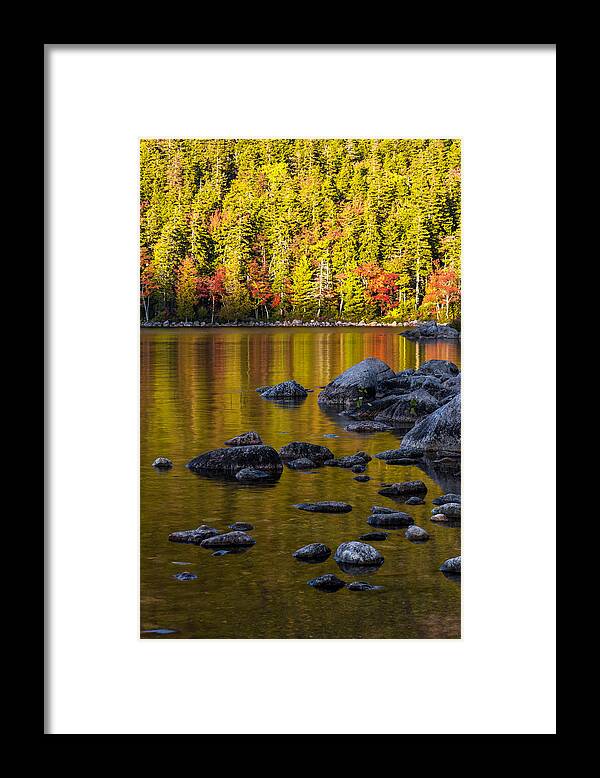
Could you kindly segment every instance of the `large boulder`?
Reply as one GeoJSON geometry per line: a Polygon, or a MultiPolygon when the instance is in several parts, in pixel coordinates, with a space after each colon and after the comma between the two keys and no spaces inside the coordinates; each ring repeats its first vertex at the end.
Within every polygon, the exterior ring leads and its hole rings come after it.
{"type": "Polygon", "coordinates": [[[334,459],[334,455],[327,447],[310,443],[296,441],[285,445],[279,451],[279,455],[284,462],[289,462],[299,459],[308,459],[316,465],[322,465],[328,460],[334,459]]]}
{"type": "Polygon", "coordinates": [[[375,548],[369,544],[358,541],[351,541],[340,544],[337,549],[334,556],[334,560],[345,565],[378,566],[382,564],[384,560],[383,555],[375,548]]]}
{"type": "Polygon", "coordinates": [[[396,426],[404,426],[415,423],[420,419],[436,410],[439,406],[439,401],[427,391],[420,389],[418,390],[409,392],[400,398],[394,403],[380,412],[375,417],[376,421],[396,426]]]}
{"type": "Polygon", "coordinates": [[[441,325],[434,321],[429,321],[417,325],[414,327],[399,334],[409,339],[413,340],[424,339],[456,339],[460,337],[460,333],[453,328],[447,325],[441,325]]]}
{"type": "Polygon", "coordinates": [[[262,471],[274,477],[278,477],[283,472],[283,463],[279,454],[274,448],[266,445],[250,445],[216,449],[203,453],[189,461],[186,466],[193,472],[207,474],[234,476],[241,470],[249,468],[262,471]]]}
{"type": "Polygon", "coordinates": [[[251,431],[250,432],[244,433],[225,441],[224,445],[232,447],[254,445],[262,445],[263,442],[258,433],[251,431]]]}
{"type": "Polygon", "coordinates": [[[460,454],[461,446],[461,397],[460,392],[448,402],[420,421],[404,436],[399,450],[403,455],[408,456],[415,452],[432,453],[443,455],[455,455],[460,454]]]}
{"type": "Polygon", "coordinates": [[[370,357],[352,366],[330,382],[319,394],[318,403],[323,406],[353,408],[359,407],[366,401],[374,398],[377,391],[378,384],[383,381],[394,378],[395,374],[387,364],[378,358],[370,357]]]}
{"type": "Polygon", "coordinates": [[[294,380],[289,380],[267,388],[260,393],[262,398],[276,400],[299,400],[307,397],[308,393],[306,389],[294,380]]]}

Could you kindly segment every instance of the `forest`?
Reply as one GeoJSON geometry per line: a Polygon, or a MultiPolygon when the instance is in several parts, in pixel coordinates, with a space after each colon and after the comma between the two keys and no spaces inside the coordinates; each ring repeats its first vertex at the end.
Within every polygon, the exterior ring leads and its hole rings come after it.
{"type": "Polygon", "coordinates": [[[460,316],[461,254],[461,147],[458,139],[182,139],[142,139],[140,147],[140,313],[144,321],[243,321],[252,318],[270,321],[291,319],[337,321],[408,321],[416,319],[456,320],[460,316]]]}

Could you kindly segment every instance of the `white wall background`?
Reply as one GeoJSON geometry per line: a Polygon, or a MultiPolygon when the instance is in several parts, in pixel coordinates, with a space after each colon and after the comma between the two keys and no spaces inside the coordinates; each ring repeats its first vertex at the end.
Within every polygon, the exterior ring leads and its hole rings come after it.
{"type": "Polygon", "coordinates": [[[554,493],[555,373],[555,50],[385,48],[380,50],[132,49],[47,47],[49,160],[50,435],[48,544],[50,733],[403,733],[459,733],[554,733],[555,618],[554,609],[555,514],[548,496],[554,493]],[[139,640],[138,592],[138,141],[144,137],[461,137],[463,141],[464,233],[463,286],[463,503],[463,638],[457,641],[281,640],[229,641],[139,640]],[[249,679],[231,690],[218,675],[201,668],[239,665],[241,659],[249,679]],[[362,712],[352,690],[356,675],[376,688],[377,702],[362,712]],[[111,467],[111,491],[104,487],[105,468],[111,467]],[[323,688],[318,700],[302,690],[323,688]],[[348,698],[338,695],[347,683],[348,698]]]}

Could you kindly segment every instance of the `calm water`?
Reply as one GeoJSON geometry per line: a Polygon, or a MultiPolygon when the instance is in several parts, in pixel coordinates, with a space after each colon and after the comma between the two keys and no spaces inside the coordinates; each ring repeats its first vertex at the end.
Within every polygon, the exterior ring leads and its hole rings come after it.
{"type": "Polygon", "coordinates": [[[170,635],[141,634],[147,638],[460,638],[460,585],[437,571],[442,561],[460,553],[460,530],[430,522],[431,500],[454,485],[443,481],[443,487],[417,467],[389,466],[374,458],[366,469],[372,480],[359,484],[348,469],[324,467],[310,473],[285,469],[276,485],[246,485],[194,475],[184,466],[194,455],[221,446],[225,440],[244,431],[257,430],[264,442],[276,448],[295,440],[327,445],[337,457],[363,449],[372,455],[400,444],[401,433],[356,434],[343,431],[349,420],[318,408],[318,389],[351,365],[369,356],[380,357],[396,371],[417,366],[431,358],[448,359],[460,365],[459,344],[447,343],[416,344],[401,337],[395,328],[249,328],[185,329],[141,329],[141,630],[163,629],[177,630],[170,635]],[[415,545],[404,538],[404,530],[391,530],[387,541],[371,542],[384,554],[385,562],[375,573],[355,577],[384,586],[381,591],[324,593],[307,586],[306,580],[331,571],[347,582],[354,579],[341,572],[331,557],[322,564],[305,564],[292,559],[291,552],[310,542],[324,542],[331,548],[373,529],[366,522],[371,504],[394,506],[399,504],[377,494],[381,481],[423,480],[429,487],[424,506],[400,506],[431,534],[429,542],[415,545]],[[256,545],[244,553],[213,557],[209,549],[168,542],[169,532],[194,528],[203,523],[223,530],[234,521],[251,521],[256,545]],[[257,386],[276,383],[291,378],[315,390],[300,406],[286,407],[264,400],[254,391],[257,386]],[[354,505],[349,514],[311,514],[294,509],[293,502],[342,499],[354,505]],[[169,472],[158,472],[150,465],[157,456],[168,456],[175,464],[169,472]],[[172,577],[183,570],[195,573],[198,579],[181,583],[172,577]]]}

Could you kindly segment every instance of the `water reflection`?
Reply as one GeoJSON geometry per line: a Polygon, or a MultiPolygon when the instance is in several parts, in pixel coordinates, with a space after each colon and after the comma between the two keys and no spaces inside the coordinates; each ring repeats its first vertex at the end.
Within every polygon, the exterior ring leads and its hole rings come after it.
{"type": "MultiPolygon", "coordinates": [[[[349,469],[326,467],[306,472],[286,468],[277,483],[248,484],[192,473],[184,466],[190,459],[245,431],[256,430],[266,444],[279,448],[295,440],[328,446],[337,458],[363,450],[371,455],[397,447],[402,436],[393,431],[368,435],[343,431],[348,419],[324,411],[317,404],[318,389],[348,367],[370,355],[384,359],[396,372],[436,357],[461,364],[458,343],[417,343],[405,340],[393,328],[183,329],[141,331],[141,629],[174,629],[162,639],[199,638],[388,638],[460,637],[460,590],[437,570],[444,560],[460,554],[460,528],[431,523],[431,499],[448,491],[460,491],[460,474],[430,461],[395,469],[374,458],[366,467],[372,481],[358,484],[349,469]],[[373,503],[393,508],[396,502],[376,494],[381,481],[423,480],[429,488],[423,505],[401,507],[432,535],[428,544],[412,544],[396,531],[380,546],[386,562],[377,571],[376,583],[385,587],[377,598],[364,598],[343,588],[334,598],[317,598],[306,584],[306,568],[290,556],[295,549],[312,542],[322,542],[333,548],[370,530],[367,520],[373,503]],[[234,520],[254,523],[252,552],[214,557],[208,550],[167,542],[168,533],[207,523],[224,532],[234,520]],[[264,401],[255,391],[257,386],[272,385],[291,378],[314,391],[297,406],[264,401]],[[344,500],[354,505],[349,514],[314,514],[295,510],[293,503],[344,500]],[[189,587],[171,579],[173,562],[190,560],[198,579],[189,587]],[[175,467],[160,473],[150,466],[157,456],[169,456],[175,467]]],[[[352,581],[355,576],[341,570],[332,559],[310,567],[315,576],[331,572],[352,581]]]]}

